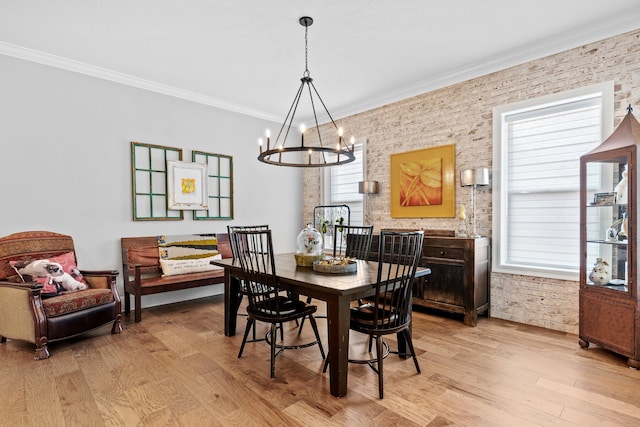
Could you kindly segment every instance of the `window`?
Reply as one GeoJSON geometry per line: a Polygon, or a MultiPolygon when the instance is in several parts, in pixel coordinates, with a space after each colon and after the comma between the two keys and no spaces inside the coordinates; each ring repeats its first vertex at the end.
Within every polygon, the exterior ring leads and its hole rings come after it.
{"type": "Polygon", "coordinates": [[[364,210],[363,195],[358,192],[358,183],[364,180],[364,166],[366,163],[364,157],[364,140],[355,143],[355,159],[353,162],[337,166],[327,167],[323,168],[323,204],[327,205],[342,204],[348,205],[350,209],[350,221],[351,225],[363,225],[364,210]]]}
{"type": "Polygon", "coordinates": [[[613,112],[613,83],[609,82],[542,98],[498,107],[493,110],[494,133],[493,210],[493,271],[577,280],[579,267],[579,158],[602,142],[612,132],[613,112]]]}

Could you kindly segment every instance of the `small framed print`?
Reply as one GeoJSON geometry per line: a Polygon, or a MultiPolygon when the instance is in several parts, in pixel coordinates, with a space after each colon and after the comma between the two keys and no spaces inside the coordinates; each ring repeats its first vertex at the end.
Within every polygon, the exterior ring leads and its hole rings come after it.
{"type": "Polygon", "coordinates": [[[204,210],[208,209],[207,173],[207,164],[178,161],[167,161],[167,187],[168,193],[167,201],[168,209],[173,210],[204,210]]]}
{"type": "Polygon", "coordinates": [[[615,204],[616,197],[616,193],[611,192],[609,193],[595,193],[594,196],[593,205],[600,206],[610,206],[615,204]]]}

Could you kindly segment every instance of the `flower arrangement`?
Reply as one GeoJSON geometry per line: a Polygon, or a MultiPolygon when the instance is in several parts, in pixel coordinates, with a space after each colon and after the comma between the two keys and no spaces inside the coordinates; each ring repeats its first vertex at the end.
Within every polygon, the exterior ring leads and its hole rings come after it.
{"type": "Polygon", "coordinates": [[[307,254],[308,253],[312,253],[316,250],[315,249],[320,243],[319,239],[316,239],[316,236],[312,233],[306,233],[305,235],[304,246],[307,254]]]}
{"type": "Polygon", "coordinates": [[[314,255],[321,254],[323,249],[322,246],[322,236],[319,231],[312,227],[312,223],[308,223],[306,228],[301,231],[298,236],[297,240],[297,244],[298,248],[297,253],[300,254],[314,255]]]}

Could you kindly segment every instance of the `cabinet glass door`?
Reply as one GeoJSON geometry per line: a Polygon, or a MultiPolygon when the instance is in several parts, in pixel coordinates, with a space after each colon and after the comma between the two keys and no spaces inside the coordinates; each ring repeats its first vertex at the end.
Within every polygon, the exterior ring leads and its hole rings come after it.
{"type": "Polygon", "coordinates": [[[586,286],[597,286],[622,292],[630,292],[627,285],[628,259],[627,255],[628,241],[628,201],[627,168],[628,160],[627,156],[621,156],[615,159],[586,163],[586,261],[586,286]]]}

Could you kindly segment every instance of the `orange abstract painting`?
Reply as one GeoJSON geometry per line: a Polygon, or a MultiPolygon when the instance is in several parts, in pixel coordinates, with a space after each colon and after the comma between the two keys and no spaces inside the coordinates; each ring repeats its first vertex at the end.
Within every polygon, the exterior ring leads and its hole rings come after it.
{"type": "Polygon", "coordinates": [[[450,145],[436,147],[391,155],[391,217],[453,217],[455,213],[455,145],[450,145]]]}
{"type": "Polygon", "coordinates": [[[400,206],[419,206],[442,205],[442,158],[429,159],[402,163],[400,166],[400,206]]]}

